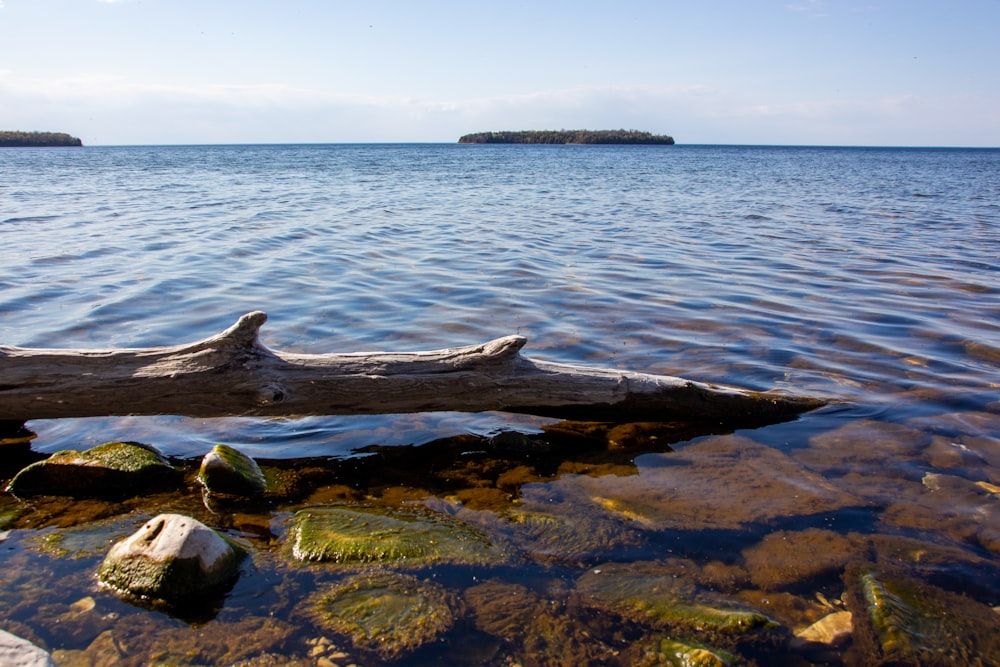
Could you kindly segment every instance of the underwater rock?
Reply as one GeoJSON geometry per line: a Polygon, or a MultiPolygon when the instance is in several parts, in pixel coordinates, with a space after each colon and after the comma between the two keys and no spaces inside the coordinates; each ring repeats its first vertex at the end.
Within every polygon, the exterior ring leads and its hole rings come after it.
{"type": "Polygon", "coordinates": [[[157,449],[151,446],[133,442],[109,442],[81,452],[66,450],[54,453],[47,459],[31,464],[20,471],[11,481],[6,490],[16,496],[45,495],[94,496],[125,496],[142,489],[171,475],[175,470],[157,449]]]}
{"type": "Polygon", "coordinates": [[[821,644],[835,647],[843,644],[849,640],[853,629],[852,614],[848,611],[837,611],[826,616],[800,631],[796,633],[796,643],[800,645],[814,644],[821,644]]]}
{"type": "Polygon", "coordinates": [[[809,447],[797,450],[793,454],[794,458],[811,469],[828,477],[840,477],[850,474],[871,475],[873,470],[878,472],[880,478],[897,479],[909,477],[930,441],[930,437],[926,432],[898,424],[871,420],[859,420],[809,438],[809,447]]]}
{"type": "Polygon", "coordinates": [[[799,531],[781,531],[768,534],[757,544],[743,551],[747,570],[754,585],[765,590],[775,590],[804,583],[811,579],[832,575],[838,581],[845,565],[862,551],[858,543],[834,532],[815,528],[799,531]]]}
{"type": "Polygon", "coordinates": [[[499,563],[505,555],[483,532],[437,513],[416,508],[403,510],[371,506],[335,506],[304,509],[296,513],[289,537],[292,556],[299,561],[335,562],[340,564],[399,563],[409,566],[420,566],[432,563],[481,564],[499,563]]]}
{"type": "Polygon", "coordinates": [[[987,482],[976,482],[954,475],[926,472],[919,483],[912,482],[898,489],[880,517],[884,525],[944,532],[957,542],[968,542],[975,543],[995,553],[1000,553],[1000,495],[992,491],[993,485],[987,482]]]}
{"type": "Polygon", "coordinates": [[[497,515],[492,529],[501,533],[520,549],[538,560],[567,563],[592,562],[611,557],[629,549],[636,549],[645,543],[644,537],[625,522],[590,512],[583,508],[573,516],[565,516],[524,508],[519,508],[497,515]]]}
{"type": "Polygon", "coordinates": [[[434,640],[453,626],[454,618],[446,591],[441,585],[411,576],[388,572],[355,575],[342,584],[316,594],[309,601],[311,614],[319,625],[348,637],[356,648],[373,652],[385,660],[394,660],[434,640]]]}
{"type": "Polygon", "coordinates": [[[637,562],[628,564],[612,563],[591,569],[577,581],[577,592],[598,609],[613,612],[625,618],[664,630],[671,637],[730,649],[738,645],[758,648],[783,646],[789,637],[788,631],[775,621],[758,611],[719,595],[699,590],[692,581],[677,576],[676,571],[658,564],[637,562]]]}
{"type": "Polygon", "coordinates": [[[56,663],[48,653],[26,640],[0,629],[0,665],[16,667],[56,667],[56,663]]]}
{"type": "Polygon", "coordinates": [[[513,664],[534,665],[587,665],[608,664],[618,652],[592,634],[581,620],[570,613],[564,596],[550,594],[543,597],[521,585],[496,581],[488,581],[465,590],[464,599],[477,630],[497,638],[519,658],[513,664]]]}
{"type": "Polygon", "coordinates": [[[662,638],[640,643],[632,648],[626,664],[636,667],[727,667],[746,664],[745,660],[728,652],[695,644],[678,641],[670,638],[662,638]]]}
{"type": "Polygon", "coordinates": [[[535,503],[554,513],[559,511],[557,505],[564,504],[566,516],[576,516],[593,509],[642,529],[663,530],[738,529],[750,524],[772,521],[779,518],[823,514],[865,504],[862,500],[831,485],[827,480],[803,467],[783,452],[741,436],[717,436],[684,447],[673,453],[649,454],[637,459],[638,473],[628,476],[602,476],[566,475],[550,483],[529,485],[521,490],[523,506],[535,503]]]}
{"type": "Polygon", "coordinates": [[[245,554],[243,550],[195,519],[177,514],[162,514],[149,521],[134,534],[114,545],[98,570],[98,578],[100,583],[126,596],[172,602],[188,597],[192,594],[220,587],[237,576],[239,563],[245,554]]]}
{"type": "Polygon", "coordinates": [[[259,466],[252,458],[233,448],[223,444],[218,444],[203,457],[197,479],[208,492],[239,496],[256,496],[262,494],[267,488],[265,477],[259,466]]]}
{"type": "Polygon", "coordinates": [[[849,568],[845,578],[848,588],[847,602],[854,618],[854,644],[851,649],[865,665],[975,665],[1000,664],[1000,616],[990,607],[965,596],[950,592],[915,579],[901,572],[861,565],[849,568]]]}

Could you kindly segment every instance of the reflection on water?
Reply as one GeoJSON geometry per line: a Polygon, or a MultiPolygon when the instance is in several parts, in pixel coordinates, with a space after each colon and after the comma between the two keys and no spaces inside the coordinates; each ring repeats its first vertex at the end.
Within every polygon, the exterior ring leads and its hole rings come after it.
{"type": "Polygon", "coordinates": [[[615,367],[826,397],[835,404],[787,423],[731,433],[682,424],[580,424],[495,413],[284,419],[98,418],[31,422],[32,444],[3,444],[0,480],[48,453],[122,439],[153,443],[185,470],[184,483],[124,501],[0,495],[0,627],[55,651],[60,664],[381,664],[389,655],[396,664],[664,664],[714,651],[764,664],[930,663],[943,654],[953,664],[1000,663],[1000,429],[997,372],[1000,367],[1000,208],[1000,151],[695,147],[328,146],[123,148],[0,152],[0,343],[39,346],[142,346],[194,341],[221,330],[250,309],[269,311],[263,342],[275,349],[313,352],[434,349],[518,333],[528,337],[527,357],[615,367]],[[392,567],[443,588],[455,621],[432,641],[406,654],[371,650],[323,624],[306,600],[343,585],[348,574],[333,566],[290,563],[283,547],[294,510],[347,503],[399,508],[415,503],[476,527],[504,547],[510,559],[494,566],[392,567]],[[93,574],[108,546],[163,510],[186,513],[246,544],[255,555],[227,596],[170,612],[127,605],[95,587],[93,574]],[[223,441],[284,472],[282,490],[259,504],[206,503],[192,477],[197,459],[223,441]],[[846,610],[854,623],[826,646],[791,637],[846,610]],[[955,620],[941,631],[928,627],[931,615],[955,620]],[[757,613],[776,624],[753,629],[757,613]]]}

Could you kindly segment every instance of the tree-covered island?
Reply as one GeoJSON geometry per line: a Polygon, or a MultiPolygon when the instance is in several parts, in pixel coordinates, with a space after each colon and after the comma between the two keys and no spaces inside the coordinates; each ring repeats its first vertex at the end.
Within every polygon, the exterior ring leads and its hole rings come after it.
{"type": "Polygon", "coordinates": [[[648,144],[671,145],[675,143],[673,137],[666,135],[654,135],[649,132],[623,129],[619,130],[557,130],[498,131],[467,134],[459,138],[458,144],[504,143],[509,144],[648,144]]]}
{"type": "Polygon", "coordinates": [[[52,147],[73,146],[77,147],[83,145],[82,140],[65,133],[45,132],[4,131],[0,130],[0,147],[52,147]]]}

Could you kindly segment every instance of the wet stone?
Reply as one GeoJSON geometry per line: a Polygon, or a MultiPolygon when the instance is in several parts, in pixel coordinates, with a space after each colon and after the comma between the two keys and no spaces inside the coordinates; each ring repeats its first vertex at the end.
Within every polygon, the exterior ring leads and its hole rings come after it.
{"type": "Polygon", "coordinates": [[[503,552],[483,533],[469,526],[434,512],[415,509],[395,509],[371,506],[314,507],[299,511],[294,518],[289,538],[292,556],[299,561],[331,562],[347,565],[361,565],[373,563],[400,564],[419,566],[435,563],[474,564],[490,564],[504,560],[503,552]]]}
{"type": "Polygon", "coordinates": [[[795,634],[797,641],[804,645],[813,644],[820,644],[834,647],[842,645],[850,639],[853,628],[851,611],[837,611],[826,616],[795,634]]]}
{"type": "Polygon", "coordinates": [[[181,600],[195,594],[218,588],[232,581],[238,573],[239,562],[245,554],[241,549],[195,519],[177,514],[162,514],[149,521],[131,536],[114,545],[99,568],[98,577],[101,584],[129,598],[139,598],[171,602],[181,600]]]}
{"type": "Polygon", "coordinates": [[[863,658],[864,664],[881,665],[983,665],[1000,663],[1000,616],[991,607],[961,595],[927,584],[904,573],[867,566],[850,567],[845,579],[849,587],[848,604],[853,615],[855,631],[853,651],[863,658]]]}
{"type": "Polygon", "coordinates": [[[453,626],[454,618],[446,590],[438,584],[411,576],[387,572],[352,576],[342,584],[316,594],[308,602],[311,614],[319,626],[349,638],[355,648],[375,653],[384,660],[394,660],[434,640],[453,626]]]}
{"type": "Polygon", "coordinates": [[[26,640],[0,629],[0,665],[6,665],[20,667],[55,667],[56,664],[48,653],[26,640]]]}
{"type": "Polygon", "coordinates": [[[671,637],[732,649],[737,646],[756,648],[774,648],[785,643],[789,637],[788,631],[766,615],[734,600],[699,589],[692,581],[678,576],[675,571],[657,564],[640,562],[627,564],[612,563],[593,568],[577,581],[577,590],[584,599],[599,609],[616,613],[624,618],[664,630],[671,637]]]}
{"type": "Polygon", "coordinates": [[[757,544],[743,551],[747,570],[754,585],[766,590],[772,590],[799,585],[817,577],[832,576],[838,580],[845,565],[863,550],[855,541],[831,531],[819,529],[807,529],[802,531],[781,531],[769,534],[757,544]]]}
{"type": "Polygon", "coordinates": [[[638,667],[729,667],[746,663],[741,658],[725,651],[669,638],[662,638],[640,643],[632,650],[635,655],[628,660],[628,664],[638,667]]]}
{"type": "Polygon", "coordinates": [[[637,474],[626,476],[605,475],[601,477],[570,475],[546,484],[536,484],[521,490],[523,506],[536,504],[555,514],[558,505],[564,505],[567,516],[577,516],[592,509],[646,530],[738,529],[747,524],[771,521],[783,517],[823,514],[864,504],[861,500],[832,485],[822,477],[808,470],[779,450],[740,436],[718,436],[687,446],[673,453],[643,456],[637,474]]]}
{"type": "Polygon", "coordinates": [[[564,596],[551,594],[543,596],[521,585],[499,581],[488,581],[465,590],[464,599],[477,630],[488,634],[502,641],[504,646],[513,651],[521,664],[548,665],[590,665],[607,664],[616,654],[616,650],[591,633],[582,622],[571,614],[564,596]]]}
{"type": "Polygon", "coordinates": [[[163,481],[171,476],[174,469],[161,453],[152,446],[133,442],[109,442],[81,452],[66,450],[55,453],[47,459],[32,464],[21,470],[11,481],[6,490],[16,496],[55,495],[110,497],[122,497],[148,488],[152,484],[163,481]]]}
{"type": "Polygon", "coordinates": [[[197,479],[210,493],[252,497],[264,493],[267,487],[264,473],[253,459],[236,449],[223,444],[219,444],[203,457],[197,479]]]}

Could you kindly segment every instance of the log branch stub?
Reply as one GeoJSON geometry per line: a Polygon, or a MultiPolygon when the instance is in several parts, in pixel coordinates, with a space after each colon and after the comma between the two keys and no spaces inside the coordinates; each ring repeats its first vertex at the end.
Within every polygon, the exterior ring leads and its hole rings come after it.
{"type": "Polygon", "coordinates": [[[659,421],[678,420],[747,425],[781,421],[825,404],[822,400],[696,382],[680,378],[530,360],[519,354],[527,341],[523,336],[508,336],[474,345],[424,352],[375,352],[316,354],[279,353],[259,342],[259,330],[268,318],[262,311],[248,313],[223,332],[191,344],[164,347],[103,350],[65,350],[0,347],[0,421],[92,416],[173,414],[196,417],[381,414],[442,411],[478,412],[492,410],[596,421],[659,421]]]}

